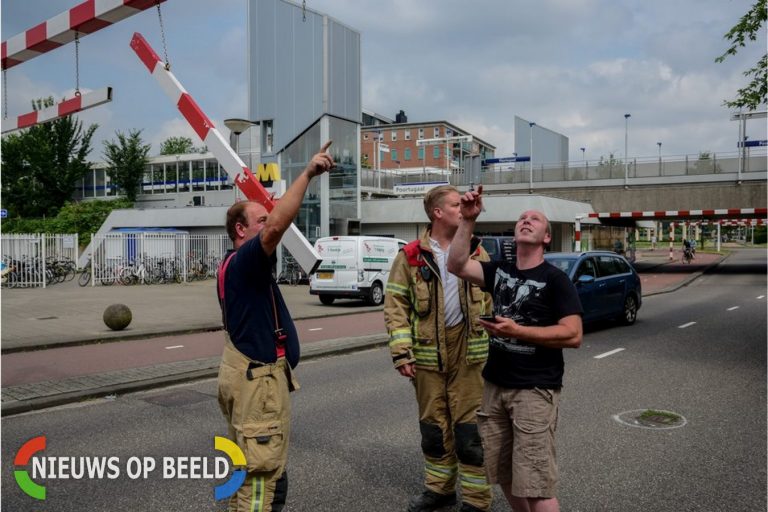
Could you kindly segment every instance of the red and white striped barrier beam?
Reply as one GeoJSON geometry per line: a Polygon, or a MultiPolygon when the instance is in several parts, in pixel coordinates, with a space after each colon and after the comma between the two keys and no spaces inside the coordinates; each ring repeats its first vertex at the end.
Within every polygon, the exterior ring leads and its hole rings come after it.
{"type": "Polygon", "coordinates": [[[92,33],[154,6],[167,0],[87,0],[70,9],[2,42],[1,59],[2,69],[10,68],[75,40],[76,34],[84,35],[92,33]]]}
{"type": "Polygon", "coordinates": [[[673,218],[677,219],[688,218],[717,218],[740,217],[746,216],[764,218],[768,215],[768,208],[738,208],[736,209],[714,209],[692,210],[649,211],[612,212],[590,213],[587,214],[589,218],[608,219],[628,219],[643,220],[666,219],[673,218]]]}
{"type": "Polygon", "coordinates": [[[112,101],[112,87],[107,87],[87,93],[75,96],[50,107],[18,116],[12,119],[6,119],[2,121],[2,132],[3,134],[29,127],[35,125],[44,123],[82,111],[112,101]]]}
{"type": "MultiPolygon", "coordinates": [[[[158,82],[167,95],[176,105],[182,115],[247,198],[261,203],[269,212],[274,208],[274,202],[271,196],[234,151],[206,115],[171,72],[167,70],[165,64],[140,33],[134,33],[130,46],[158,82]]],[[[283,236],[282,242],[307,274],[311,274],[321,262],[321,258],[297,227],[293,223],[283,236]]]]}

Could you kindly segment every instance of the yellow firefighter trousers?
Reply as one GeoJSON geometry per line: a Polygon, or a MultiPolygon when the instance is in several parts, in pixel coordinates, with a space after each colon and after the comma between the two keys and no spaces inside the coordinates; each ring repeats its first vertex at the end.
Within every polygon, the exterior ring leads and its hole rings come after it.
{"type": "Polygon", "coordinates": [[[240,511],[277,512],[283,509],[287,491],[287,477],[285,470],[287,460],[291,408],[289,392],[299,388],[284,357],[271,364],[260,363],[249,359],[236,349],[227,335],[219,372],[218,403],[228,423],[229,437],[243,450],[247,463],[247,476],[244,483],[229,502],[229,511],[240,511]]]}
{"type": "Polygon", "coordinates": [[[418,368],[414,381],[419,409],[420,425],[422,436],[422,448],[425,458],[425,487],[439,494],[454,494],[457,476],[462,495],[462,501],[482,510],[489,510],[491,503],[491,489],[486,480],[482,457],[482,446],[477,430],[476,411],[481,407],[483,380],[481,374],[483,365],[478,363],[468,365],[466,361],[467,337],[464,323],[446,330],[446,339],[440,342],[446,344],[448,361],[443,361],[445,372],[441,373],[418,368]]]}

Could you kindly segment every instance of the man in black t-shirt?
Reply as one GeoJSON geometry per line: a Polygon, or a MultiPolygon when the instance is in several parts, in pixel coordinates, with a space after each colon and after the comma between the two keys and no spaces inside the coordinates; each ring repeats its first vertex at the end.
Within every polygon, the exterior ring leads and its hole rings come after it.
{"type": "Polygon", "coordinates": [[[477,262],[467,259],[469,241],[482,207],[482,187],[463,195],[461,207],[462,220],[452,243],[448,264],[449,271],[466,280],[482,286],[493,295],[494,321],[480,321],[490,335],[489,357],[483,372],[485,383],[482,406],[477,415],[485,456],[485,464],[489,482],[498,483],[513,509],[535,512],[555,512],[560,510],[556,495],[558,476],[555,453],[555,429],[564,368],[562,348],[579,348],[582,340],[582,308],[575,287],[564,273],[544,260],[544,248],[551,240],[551,228],[545,214],[532,209],[523,213],[515,224],[516,261],[477,262]]]}
{"type": "Polygon", "coordinates": [[[226,227],[235,249],[227,255],[219,270],[217,289],[222,312],[226,343],[222,356],[218,380],[218,401],[228,425],[229,436],[238,446],[246,457],[247,476],[235,495],[230,498],[229,511],[251,510],[278,512],[284,509],[287,491],[286,465],[290,427],[290,392],[298,388],[291,371],[299,362],[299,341],[295,327],[271,272],[276,248],[298,212],[310,181],[335,166],[333,159],[326,151],[330,145],[329,140],[300,173],[269,214],[260,202],[242,201],[230,207],[227,213],[226,227]]]}

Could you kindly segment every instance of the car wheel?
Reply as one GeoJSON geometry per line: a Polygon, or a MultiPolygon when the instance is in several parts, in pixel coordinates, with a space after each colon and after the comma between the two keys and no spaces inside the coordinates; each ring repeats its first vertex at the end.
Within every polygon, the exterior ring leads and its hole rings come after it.
{"type": "Polygon", "coordinates": [[[332,305],[335,299],[335,297],[334,296],[326,295],[319,295],[320,300],[322,304],[327,305],[332,305]]]}
{"type": "Polygon", "coordinates": [[[384,294],[382,284],[376,281],[371,287],[369,295],[368,301],[371,305],[375,305],[377,306],[382,304],[384,300],[384,294]]]}
{"type": "Polygon", "coordinates": [[[623,312],[621,318],[622,323],[626,325],[631,325],[635,323],[637,317],[637,313],[638,309],[636,300],[633,295],[628,295],[625,299],[624,303],[623,312]]]}

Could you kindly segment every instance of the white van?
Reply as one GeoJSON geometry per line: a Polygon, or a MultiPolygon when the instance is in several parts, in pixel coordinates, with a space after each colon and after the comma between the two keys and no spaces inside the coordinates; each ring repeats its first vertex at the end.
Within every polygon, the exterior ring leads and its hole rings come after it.
{"type": "Polygon", "coordinates": [[[332,304],[336,298],[362,298],[374,305],[383,304],[384,292],[390,268],[398,252],[407,242],[393,238],[370,236],[335,236],[318,239],[314,246],[323,261],[310,279],[310,294],[319,296],[321,303],[328,305],[332,304]]]}

